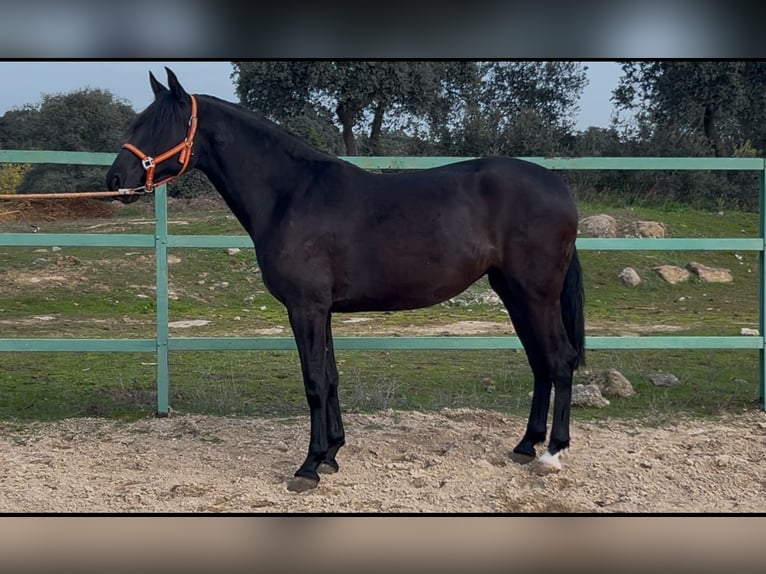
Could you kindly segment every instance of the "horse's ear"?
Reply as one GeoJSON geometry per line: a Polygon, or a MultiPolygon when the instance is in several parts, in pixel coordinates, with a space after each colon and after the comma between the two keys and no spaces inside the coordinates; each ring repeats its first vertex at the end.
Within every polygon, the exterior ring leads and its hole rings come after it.
{"type": "Polygon", "coordinates": [[[175,96],[177,100],[181,101],[185,101],[189,99],[189,96],[185,90],[181,85],[178,80],[175,74],[170,69],[166,67],[167,76],[168,80],[168,85],[171,92],[175,96]]]}
{"type": "Polygon", "coordinates": [[[154,94],[156,96],[168,89],[158,81],[155,77],[151,71],[149,72],[150,80],[150,84],[154,94]]]}

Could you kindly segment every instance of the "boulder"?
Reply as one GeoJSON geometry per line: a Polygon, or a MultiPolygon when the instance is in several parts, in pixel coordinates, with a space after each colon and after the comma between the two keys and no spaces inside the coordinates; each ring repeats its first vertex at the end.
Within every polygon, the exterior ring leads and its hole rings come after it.
{"type": "Polygon", "coordinates": [[[733,277],[728,269],[720,268],[713,268],[694,262],[690,262],[687,266],[687,268],[696,275],[701,281],[709,283],[729,283],[733,282],[733,277]]]}
{"type": "Polygon", "coordinates": [[[687,281],[691,274],[686,270],[680,267],[671,265],[662,265],[654,268],[655,272],[665,281],[671,284],[687,281]]]}
{"type": "Polygon", "coordinates": [[[641,283],[640,277],[634,268],[629,267],[624,268],[619,276],[620,281],[625,285],[631,287],[635,287],[641,283]]]}
{"type": "Polygon", "coordinates": [[[629,232],[637,237],[654,238],[662,238],[666,237],[666,227],[662,222],[648,221],[634,221],[629,226],[629,232]]]}
{"type": "Polygon", "coordinates": [[[587,373],[583,378],[584,385],[595,385],[603,395],[610,396],[631,397],[636,394],[630,381],[621,373],[617,369],[612,368],[604,370],[587,373]]]}
{"type": "Polygon", "coordinates": [[[610,403],[601,393],[600,389],[595,385],[574,384],[572,388],[572,406],[588,406],[598,408],[603,408],[609,405],[610,403]]]}
{"type": "Polygon", "coordinates": [[[648,376],[650,380],[655,386],[662,386],[667,387],[680,385],[681,381],[674,375],[669,373],[655,373],[648,376]]]}
{"type": "Polygon", "coordinates": [[[579,225],[582,230],[589,235],[596,237],[616,237],[618,225],[616,220],[611,216],[604,214],[590,216],[580,220],[579,225]]]}

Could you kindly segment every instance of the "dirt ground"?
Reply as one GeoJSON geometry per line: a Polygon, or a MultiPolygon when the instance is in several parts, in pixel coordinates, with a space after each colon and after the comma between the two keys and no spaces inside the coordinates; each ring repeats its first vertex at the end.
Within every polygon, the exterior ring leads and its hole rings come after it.
{"type": "Polygon", "coordinates": [[[562,460],[565,468],[557,474],[540,474],[537,462],[522,466],[510,461],[508,453],[522,435],[525,420],[487,411],[460,409],[430,413],[387,411],[380,414],[346,414],[347,445],[339,453],[340,473],[323,477],[318,489],[300,494],[287,491],[286,482],[302,460],[308,440],[308,419],[241,419],[175,415],[165,419],[147,419],[129,423],[99,419],[70,419],[58,422],[0,426],[0,512],[97,512],[396,513],[409,512],[442,513],[763,512],[766,507],[766,413],[755,412],[713,421],[679,421],[675,427],[656,428],[623,422],[583,423],[573,412],[572,448],[562,460]]]}

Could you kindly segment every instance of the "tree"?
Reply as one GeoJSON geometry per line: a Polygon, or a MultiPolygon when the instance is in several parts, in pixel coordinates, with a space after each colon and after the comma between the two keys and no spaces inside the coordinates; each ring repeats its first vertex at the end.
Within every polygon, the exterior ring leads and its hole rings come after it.
{"type": "MultiPolygon", "coordinates": [[[[136,115],[133,109],[124,101],[115,99],[108,91],[96,89],[84,89],[65,94],[45,94],[38,106],[29,105],[7,112],[0,119],[0,146],[7,149],[39,149],[73,151],[117,151],[124,142],[126,130],[136,115]]],[[[40,192],[77,191],[93,189],[102,189],[106,168],[93,166],[63,166],[36,164],[25,173],[24,180],[18,188],[19,193],[40,192]]]]}
{"type": "Polygon", "coordinates": [[[563,153],[565,137],[571,134],[578,109],[577,105],[587,81],[584,66],[575,62],[532,62],[522,61],[502,62],[478,62],[475,78],[464,78],[459,90],[462,103],[453,109],[452,117],[442,140],[444,146],[443,153],[459,155],[486,155],[495,154],[518,155],[550,155],[563,153]]]}
{"type": "Polygon", "coordinates": [[[539,115],[542,121],[552,126],[571,130],[574,125],[580,97],[587,82],[586,69],[580,63],[568,61],[526,62],[491,62],[482,65],[481,72],[486,84],[485,97],[486,105],[499,107],[505,110],[508,117],[517,117],[532,109],[539,115]]]}
{"type": "Polygon", "coordinates": [[[0,149],[38,149],[35,144],[40,139],[36,136],[39,128],[39,108],[30,104],[25,105],[25,106],[7,111],[4,115],[0,117],[0,149]]]}
{"type": "Polygon", "coordinates": [[[101,151],[116,150],[122,145],[127,127],[137,114],[125,101],[116,99],[110,92],[98,89],[83,89],[66,94],[44,94],[41,103],[34,105],[30,104],[6,112],[0,119],[0,149],[49,149],[69,151],[101,151]]]}
{"type": "Polygon", "coordinates": [[[396,130],[406,127],[411,131],[428,130],[441,120],[445,122],[456,93],[454,87],[461,83],[460,76],[470,75],[473,62],[363,61],[246,61],[233,63],[236,90],[242,104],[261,113],[275,121],[298,130],[297,134],[315,143],[330,142],[328,120],[335,119],[341,129],[341,135],[346,155],[358,155],[357,134],[365,124],[369,149],[374,155],[382,155],[381,136],[385,128],[396,130]],[[313,129],[325,134],[321,139],[309,137],[313,129]]]}
{"type": "Polygon", "coordinates": [[[764,150],[766,142],[766,63],[757,61],[694,61],[627,62],[622,64],[623,74],[613,97],[618,109],[635,111],[639,122],[645,124],[652,137],[667,140],[667,148],[678,150],[679,144],[689,149],[702,145],[701,156],[710,154],[720,157],[731,155],[732,151],[748,142],[757,149],[764,150]]]}
{"type": "Polygon", "coordinates": [[[110,92],[99,89],[83,89],[66,94],[44,95],[40,106],[39,123],[37,127],[37,136],[47,149],[53,149],[69,151],[117,151],[123,143],[127,129],[137,114],[125,101],[115,98],[110,92]]]}

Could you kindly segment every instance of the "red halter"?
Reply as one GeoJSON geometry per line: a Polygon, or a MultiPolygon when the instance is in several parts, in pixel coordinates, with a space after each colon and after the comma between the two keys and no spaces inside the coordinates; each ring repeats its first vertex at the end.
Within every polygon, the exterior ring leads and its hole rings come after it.
{"type": "Polygon", "coordinates": [[[151,192],[155,187],[166,183],[185,172],[189,164],[192,153],[192,148],[197,127],[197,104],[195,96],[191,94],[191,116],[189,120],[187,135],[183,141],[169,150],[161,154],[154,158],[145,153],[131,143],[125,143],[122,147],[134,153],[141,161],[142,165],[146,171],[146,179],[143,189],[147,192],[151,192]],[[179,152],[179,161],[182,165],[181,169],[176,175],[168,177],[158,182],[154,182],[154,175],[156,166],[179,152]]]}

